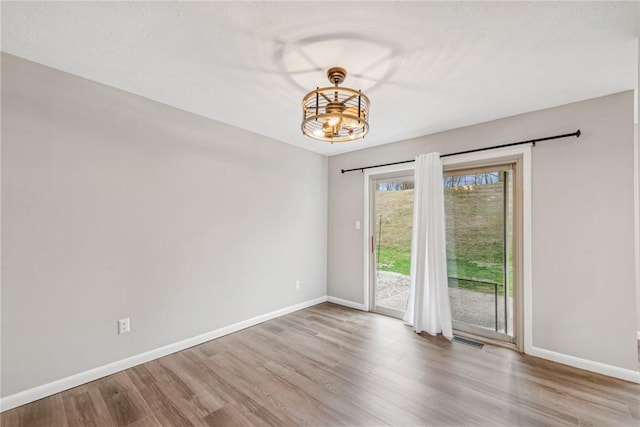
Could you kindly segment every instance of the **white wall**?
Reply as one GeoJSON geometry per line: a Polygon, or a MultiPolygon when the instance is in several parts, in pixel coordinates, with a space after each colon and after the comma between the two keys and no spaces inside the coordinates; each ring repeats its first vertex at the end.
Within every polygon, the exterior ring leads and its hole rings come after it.
{"type": "Polygon", "coordinates": [[[325,157],[11,56],[2,54],[2,397],[259,315],[326,295],[327,161],[325,157]],[[116,319],[131,317],[132,332],[122,336],[116,334],[116,319]],[[301,279],[302,288],[296,292],[294,282],[301,279]]]}
{"type": "Polygon", "coordinates": [[[538,144],[532,151],[533,315],[533,346],[557,354],[607,365],[633,373],[626,377],[637,378],[636,318],[634,260],[633,91],[521,115],[388,145],[331,157],[329,163],[328,296],[363,303],[363,235],[352,226],[356,220],[363,221],[363,175],[359,172],[340,174],[341,169],[412,159],[418,154],[434,151],[445,153],[582,130],[582,137],[538,144]]]}

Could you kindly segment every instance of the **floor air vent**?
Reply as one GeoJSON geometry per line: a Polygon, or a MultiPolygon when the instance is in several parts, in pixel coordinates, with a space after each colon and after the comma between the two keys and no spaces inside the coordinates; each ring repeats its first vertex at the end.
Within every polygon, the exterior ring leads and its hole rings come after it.
{"type": "Polygon", "coordinates": [[[483,348],[484,344],[468,339],[457,336],[453,336],[452,342],[455,342],[468,345],[476,348],[481,349],[483,348]]]}

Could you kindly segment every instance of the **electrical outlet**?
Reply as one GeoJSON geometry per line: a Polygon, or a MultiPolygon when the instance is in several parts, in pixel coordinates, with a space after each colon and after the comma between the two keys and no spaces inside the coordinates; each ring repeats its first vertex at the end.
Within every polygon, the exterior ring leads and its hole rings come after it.
{"type": "Polygon", "coordinates": [[[124,318],[126,319],[122,319],[118,320],[118,334],[124,334],[130,332],[130,319],[128,318],[124,318]]]}
{"type": "Polygon", "coordinates": [[[296,280],[295,284],[296,290],[299,290],[300,288],[300,280],[296,280]]]}

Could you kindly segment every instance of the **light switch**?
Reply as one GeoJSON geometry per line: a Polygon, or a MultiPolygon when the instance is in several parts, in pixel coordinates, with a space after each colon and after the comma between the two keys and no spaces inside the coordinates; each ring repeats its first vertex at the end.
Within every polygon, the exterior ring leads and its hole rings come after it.
{"type": "Polygon", "coordinates": [[[358,231],[359,230],[361,229],[361,225],[360,221],[356,221],[355,223],[355,227],[358,231]]]}

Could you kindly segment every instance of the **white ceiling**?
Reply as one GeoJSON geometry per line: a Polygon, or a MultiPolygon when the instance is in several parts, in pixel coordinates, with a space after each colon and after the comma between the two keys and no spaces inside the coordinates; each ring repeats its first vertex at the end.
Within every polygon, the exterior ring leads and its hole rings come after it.
{"type": "Polygon", "coordinates": [[[401,140],[530,111],[635,88],[640,18],[640,2],[511,2],[369,2],[107,2],[2,2],[2,47],[3,51],[322,154],[330,155],[401,140]],[[324,70],[335,65],[346,67],[349,74],[343,86],[361,89],[371,98],[371,133],[362,141],[330,145],[301,136],[301,98],[311,89],[328,85],[324,70]]]}

